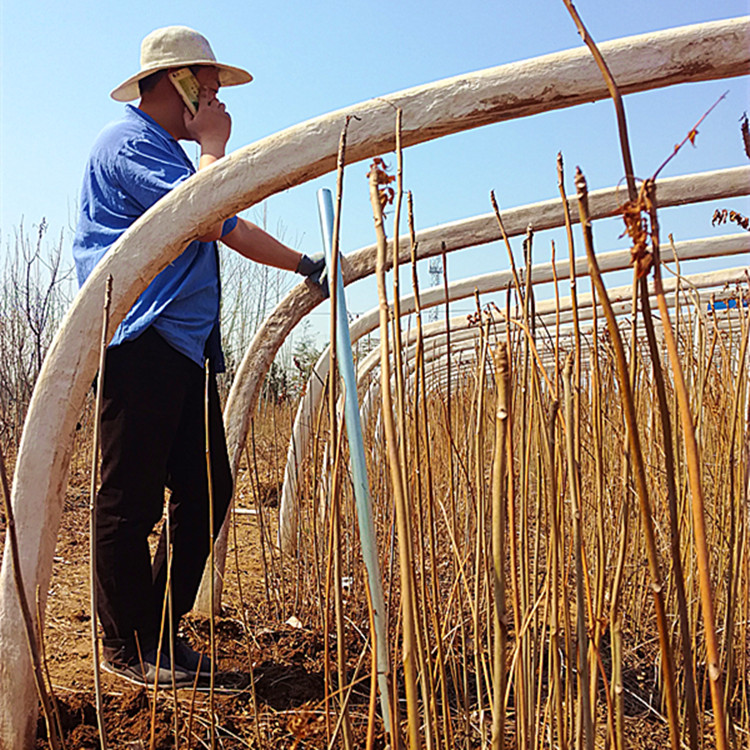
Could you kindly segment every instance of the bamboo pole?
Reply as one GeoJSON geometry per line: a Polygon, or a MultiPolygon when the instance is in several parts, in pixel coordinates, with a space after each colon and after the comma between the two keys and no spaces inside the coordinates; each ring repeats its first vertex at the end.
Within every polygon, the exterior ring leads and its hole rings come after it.
{"type": "Polygon", "coordinates": [[[91,636],[97,722],[101,749],[107,750],[107,738],[103,715],[103,707],[100,678],[98,626],[98,603],[96,563],[97,545],[96,515],[97,481],[98,476],[101,417],[105,374],[106,352],[109,337],[108,333],[109,317],[113,281],[111,275],[107,277],[102,315],[102,325],[99,354],[99,365],[96,392],[93,443],[92,448],[90,494],[89,499],[89,556],[90,578],[91,636]]]}
{"type": "Polygon", "coordinates": [[[647,555],[660,644],[672,750],[679,750],[678,712],[676,702],[673,660],[663,597],[663,584],[654,533],[652,514],[647,487],[639,434],[628,370],[621,338],[601,276],[593,247],[593,239],[588,215],[586,182],[582,173],[576,169],[576,184],[581,222],[584,233],[584,239],[592,280],[602,305],[615,354],[620,393],[626,420],[628,437],[647,550],[647,555]]]}
{"type": "Polygon", "coordinates": [[[403,640],[403,660],[407,710],[409,750],[418,750],[421,746],[419,712],[417,701],[416,679],[414,659],[416,655],[415,610],[414,593],[412,585],[412,566],[408,514],[399,458],[390,392],[390,369],[388,345],[388,302],[385,287],[385,272],[386,240],[383,225],[383,206],[379,187],[388,178],[378,164],[374,162],[369,173],[370,198],[373,210],[375,229],[378,242],[377,282],[380,307],[381,376],[383,383],[381,388],[382,410],[391,480],[394,495],[398,535],[401,588],[403,640]]]}
{"type": "MultiPolygon", "coordinates": [[[[209,408],[210,381],[211,373],[209,359],[206,359],[204,369],[204,428],[208,507],[209,523],[209,600],[212,604],[209,611],[209,632],[211,665],[210,666],[209,692],[210,733],[211,750],[216,748],[215,701],[216,659],[216,644],[214,596],[214,544],[215,540],[214,525],[214,503],[211,447],[210,443],[211,433],[210,429],[209,408]]],[[[157,665],[161,662],[161,640],[157,652],[157,665]]],[[[154,695],[154,708],[156,704],[156,695],[154,695]]],[[[152,731],[152,745],[154,736],[152,731]]]]}
{"type": "Polygon", "coordinates": [[[574,442],[575,436],[575,418],[572,385],[572,353],[566,360],[563,372],[566,450],[571,511],[573,519],[574,539],[573,543],[575,555],[577,663],[578,670],[577,735],[576,747],[580,750],[584,747],[588,750],[594,750],[594,732],[591,702],[589,692],[589,666],[587,658],[589,642],[585,619],[586,612],[584,589],[582,523],[582,512],[579,491],[580,486],[579,467],[575,458],[576,450],[574,442]]]}
{"type": "Polygon", "coordinates": [[[497,397],[495,417],[495,439],[492,475],[492,539],[494,622],[493,669],[493,720],[491,741],[493,750],[499,750],[504,747],[505,723],[505,708],[504,699],[507,681],[506,670],[508,627],[505,597],[506,520],[505,515],[507,479],[506,475],[508,406],[509,374],[509,362],[507,348],[501,344],[493,352],[497,397]]]}
{"type": "Polygon", "coordinates": [[[717,750],[725,750],[727,743],[721,665],[715,625],[713,590],[710,571],[710,558],[706,534],[705,507],[700,472],[700,458],[686,385],[665,299],[661,276],[655,190],[652,182],[647,180],[644,184],[643,192],[647,198],[651,227],[652,251],[654,258],[654,286],[673,374],[675,390],[678,402],[687,458],[688,476],[690,486],[692,515],[699,577],[701,610],[703,616],[711,700],[714,713],[714,726],[717,750]]]}
{"type": "MultiPolygon", "coordinates": [[[[427,383],[424,357],[420,356],[418,360],[419,380],[420,386],[418,390],[421,400],[422,427],[426,460],[426,468],[428,491],[427,518],[432,603],[429,608],[435,640],[436,658],[441,697],[445,750],[453,750],[454,740],[450,711],[449,690],[445,665],[444,644],[439,636],[440,628],[437,612],[439,604],[439,574],[437,566],[438,553],[436,536],[435,491],[433,474],[432,437],[435,431],[430,428],[428,414],[427,383]]],[[[416,319],[416,336],[418,342],[422,342],[422,320],[416,259],[417,242],[414,221],[413,198],[410,190],[407,195],[408,220],[412,259],[412,284],[414,292],[416,319]]],[[[434,685],[431,691],[435,731],[439,732],[434,685]]],[[[426,657],[430,659],[430,649],[425,649],[426,657]]],[[[426,609],[428,599],[426,590],[424,596],[426,609]]],[[[419,423],[415,418],[415,429],[419,423]]],[[[430,679],[433,672],[430,665],[430,679]]],[[[414,405],[418,403],[417,397],[414,405]]]]}

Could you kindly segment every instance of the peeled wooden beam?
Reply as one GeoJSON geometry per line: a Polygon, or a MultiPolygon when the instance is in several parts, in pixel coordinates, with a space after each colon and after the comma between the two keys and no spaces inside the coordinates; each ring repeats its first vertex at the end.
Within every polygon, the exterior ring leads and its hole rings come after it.
{"type": "MultiPolygon", "coordinates": [[[[750,251],[750,235],[737,233],[718,237],[683,241],[675,244],[680,262],[741,254],[750,251]]],[[[451,282],[449,286],[449,301],[472,297],[476,291],[481,294],[504,290],[513,284],[512,271],[506,270],[451,282]]],[[[621,271],[631,267],[630,250],[619,250],[596,254],[602,273],[621,271]]],[[[358,318],[351,326],[352,342],[377,327],[377,310],[371,310],[358,318]]],[[[446,303],[444,287],[438,286],[420,292],[420,304],[423,309],[446,303]]],[[[532,286],[554,281],[552,264],[548,262],[532,266],[531,279],[532,286]]],[[[555,262],[558,279],[563,282],[569,278],[569,263],[567,258],[555,262]]],[[[405,295],[401,301],[401,314],[407,315],[415,311],[414,295],[405,295]]],[[[576,259],[575,272],[577,277],[588,276],[587,258],[581,256],[576,259]]],[[[664,246],[661,252],[662,262],[671,262],[674,258],[671,246],[664,246]]],[[[519,268],[518,273],[522,286],[525,280],[525,269],[519,268]]]]}
{"type": "MultiPolygon", "coordinates": [[[[450,351],[447,346],[448,341],[444,321],[423,328],[424,344],[423,354],[428,376],[428,389],[444,384],[448,353],[450,353],[452,366],[456,367],[456,359],[468,365],[465,355],[470,354],[472,361],[479,347],[480,327],[466,323],[465,319],[456,318],[451,320],[450,351]],[[436,373],[440,375],[439,383],[429,383],[436,373]]],[[[694,287],[695,295],[701,306],[697,312],[704,325],[714,326],[725,335],[740,326],[739,309],[731,308],[715,312],[709,321],[703,307],[712,301],[736,299],[736,292],[724,287],[726,283],[739,283],[748,281],[745,267],[730,270],[728,279],[720,271],[683,278],[681,305],[691,305],[694,300],[686,295],[687,287],[694,287]],[[699,288],[705,291],[698,293],[699,288]]],[[[559,363],[561,367],[564,354],[573,344],[573,318],[569,307],[560,315],[561,355],[559,363]]],[[[589,295],[579,308],[579,321],[584,347],[589,345],[587,338],[593,333],[591,299],[589,295]]],[[[362,400],[362,420],[368,418],[373,408],[377,409],[380,380],[374,377],[362,400]]],[[[413,390],[415,355],[413,330],[409,336],[411,344],[405,348],[403,357],[407,370],[407,390],[413,390]]],[[[553,341],[538,334],[536,344],[543,366],[554,369],[554,350],[549,346],[553,341]]],[[[629,317],[632,309],[631,300],[626,298],[612,304],[615,315],[621,316],[620,327],[630,329],[629,317]]],[[[372,361],[368,354],[358,369],[358,381],[361,387],[377,367],[379,359],[372,361]]],[[[491,343],[506,337],[504,316],[493,313],[495,323],[490,330],[491,343]]],[[[550,334],[554,340],[555,313],[547,311],[537,316],[547,319],[550,326],[550,334]]],[[[671,279],[667,307],[674,308],[676,280],[671,279]]],[[[653,321],[657,340],[661,340],[664,331],[661,322],[657,316],[653,321]]],[[[600,335],[607,331],[600,310],[598,328],[600,335]]],[[[621,292],[630,293],[632,286],[613,290],[615,297],[621,297],[621,292]]],[[[396,384],[392,377],[392,388],[396,384]]]]}
{"type": "MultiPolygon", "coordinates": [[[[339,131],[347,113],[361,118],[350,122],[347,138],[347,161],[351,163],[394,148],[394,106],[402,108],[402,144],[408,146],[478,126],[580,104],[608,96],[599,71],[584,47],[453,78],[385,97],[331,115],[294,128],[297,149],[306,150],[311,142],[318,142],[329,156],[308,167],[302,179],[309,179],[333,168],[339,131]]],[[[648,90],[682,82],[737,76],[750,72],[750,21],[747,17],[632,37],[599,45],[622,93],[648,90]]],[[[272,321],[258,333],[240,367],[226,410],[229,445],[234,446],[233,467],[239,465],[239,447],[243,442],[262,382],[280,345],[276,337],[288,335],[291,318],[301,319],[312,307],[300,308],[306,298],[293,294],[279,313],[284,322],[272,321]]],[[[368,249],[342,263],[345,284],[369,274],[374,266],[374,250],[368,249]]],[[[288,187],[301,181],[297,172],[282,162],[277,173],[290,175],[288,187]]],[[[257,167],[249,158],[246,168],[251,171],[257,167]]],[[[534,226],[544,228],[541,219],[534,226]]]]}
{"type": "MultiPolygon", "coordinates": [[[[96,367],[95,345],[105,281],[110,273],[114,279],[111,313],[113,331],[145,287],[191,240],[203,234],[209,226],[281,191],[334,169],[339,135],[346,116],[353,115],[348,134],[347,158],[351,162],[377,155],[394,147],[394,105],[403,111],[402,145],[407,146],[487,124],[571,106],[607,96],[598,70],[583,47],[461,76],[382,97],[311,120],[236,151],[175,189],[130,227],[95,270],[72,305],[48,353],[31,400],[17,461],[12,496],[21,548],[21,568],[29,596],[39,587],[44,607],[65,489],[73,431],[96,367]]],[[[740,18],[642,35],[600,45],[623,93],[652,89],[683,82],[735,77],[750,71],[750,21],[740,18]]],[[[9,555],[5,553],[0,578],[0,692],[6,705],[0,715],[0,746],[11,749],[29,746],[34,731],[36,702],[9,565],[9,555]]],[[[243,361],[242,387],[234,392],[236,406],[226,414],[232,465],[235,470],[261,383],[277,347],[277,336],[284,338],[290,323],[276,320],[271,326],[272,341],[268,347],[255,346],[252,357],[243,361]]],[[[303,285],[291,294],[309,310],[320,300],[303,285]]]]}
{"type": "MultiPolygon", "coordinates": [[[[447,343],[460,344],[459,349],[465,348],[465,342],[477,339],[481,333],[478,325],[467,322],[465,317],[451,319],[450,338],[446,332],[445,320],[423,327],[423,350],[426,362],[440,356],[445,357],[447,343]]],[[[540,356],[553,355],[557,313],[554,300],[543,300],[535,316],[537,323],[536,345],[540,356]]],[[[700,274],[683,278],[681,305],[690,305],[693,301],[686,294],[686,288],[705,289],[714,289],[727,283],[735,283],[744,277],[745,268],[730,269],[728,278],[723,271],[712,272],[710,277],[700,274]]],[[[632,307],[631,293],[633,286],[624,286],[608,291],[616,301],[612,303],[614,315],[622,317],[621,324],[628,326],[632,307]]],[[[584,336],[592,331],[590,323],[593,319],[592,295],[585,294],[578,297],[578,319],[581,331],[584,336]]],[[[559,321],[561,334],[564,338],[571,333],[574,320],[569,297],[560,299],[559,321]]],[[[378,366],[380,359],[369,354],[360,363],[357,373],[358,384],[362,385],[378,366]]],[[[403,358],[409,371],[413,370],[416,347],[416,333],[412,330],[404,339],[403,358]]],[[[493,311],[490,332],[491,337],[505,336],[505,316],[493,311]]],[[[703,305],[712,299],[719,300],[732,299],[736,296],[732,291],[721,288],[714,293],[697,295],[703,305]]],[[[668,309],[674,308],[676,280],[672,279],[665,289],[670,295],[666,300],[668,309]]],[[[603,313],[599,305],[599,331],[605,332],[603,313]]],[[[662,328],[658,317],[653,321],[657,332],[662,328]]],[[[520,334],[520,329],[512,326],[513,336],[520,334]]],[[[587,346],[588,342],[584,340],[582,345],[587,346]]]]}
{"type": "MultiPolygon", "coordinates": [[[[750,189],[750,166],[743,166],[664,179],[657,182],[657,199],[660,207],[672,207],[719,199],[749,195],[750,189]]],[[[449,252],[502,240],[495,215],[490,213],[420,231],[417,235],[417,260],[439,256],[444,251],[449,252]]],[[[504,226],[508,237],[524,235],[530,224],[536,232],[564,226],[564,217],[561,200],[557,198],[501,211],[504,226]]],[[[590,219],[595,220],[617,215],[618,209],[626,197],[621,187],[592,190],[589,194],[590,219]]],[[[341,260],[346,284],[367,276],[374,265],[376,246],[370,245],[347,255],[341,260]]],[[[406,233],[399,240],[400,255],[399,263],[411,262],[411,239],[406,233]]],[[[576,198],[568,198],[571,220],[574,224],[579,222],[576,198]]],[[[388,252],[392,257],[392,240],[388,252]]],[[[585,256],[582,261],[585,268],[585,256]]]]}
{"type": "MultiPolygon", "coordinates": [[[[447,365],[444,348],[441,352],[437,350],[426,357],[427,391],[443,390],[447,383],[447,365]]],[[[454,374],[452,380],[455,384],[456,370],[460,367],[475,366],[476,347],[462,343],[452,355],[451,366],[454,374]],[[457,352],[458,358],[454,357],[457,352]]],[[[374,381],[362,398],[362,417],[363,423],[378,407],[379,390],[380,386],[379,381],[374,381]]],[[[736,337],[740,323],[736,317],[724,316],[716,320],[716,330],[726,338],[733,331],[736,337]]],[[[554,371],[554,352],[543,350],[540,354],[542,365],[550,371],[554,371]]],[[[661,342],[663,335],[663,328],[655,319],[655,333],[657,341],[661,342]]],[[[414,372],[409,373],[406,385],[409,390],[414,390],[414,372]]],[[[565,335],[569,344],[567,351],[571,350],[574,344],[572,340],[572,328],[570,327],[565,335]]],[[[580,328],[582,335],[589,336],[592,332],[591,325],[580,328]]],[[[626,328],[626,321],[622,320],[620,328],[626,328]]],[[[583,365],[585,369],[588,365],[588,361],[584,358],[583,365]]],[[[600,320],[599,331],[602,332],[603,326],[600,320]]]]}

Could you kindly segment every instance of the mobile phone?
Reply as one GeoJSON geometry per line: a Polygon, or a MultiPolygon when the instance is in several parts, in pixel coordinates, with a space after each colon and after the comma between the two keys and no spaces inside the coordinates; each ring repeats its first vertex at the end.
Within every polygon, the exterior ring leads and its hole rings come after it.
{"type": "Polygon", "coordinates": [[[197,114],[200,87],[199,83],[189,68],[183,68],[169,73],[169,77],[172,83],[180,95],[191,114],[193,115],[197,114]]]}

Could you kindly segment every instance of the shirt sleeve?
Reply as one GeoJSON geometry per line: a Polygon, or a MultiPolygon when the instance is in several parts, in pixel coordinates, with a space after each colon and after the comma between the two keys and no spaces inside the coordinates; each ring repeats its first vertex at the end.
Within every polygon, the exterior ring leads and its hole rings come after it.
{"type": "Polygon", "coordinates": [[[144,212],[175,187],[191,175],[193,170],[187,161],[181,159],[161,143],[140,138],[129,141],[122,146],[119,172],[118,177],[119,189],[139,206],[140,212],[144,212]]]}
{"type": "MultiPolygon", "coordinates": [[[[175,187],[193,174],[194,170],[187,160],[180,159],[176,154],[159,143],[144,139],[137,139],[124,146],[121,153],[124,158],[122,171],[120,177],[120,187],[131,199],[137,203],[141,211],[145,211],[175,187]]],[[[222,238],[236,227],[238,219],[234,216],[226,220],[223,225],[221,234],[222,238]]]]}
{"type": "Polygon", "coordinates": [[[235,228],[238,222],[238,216],[233,216],[226,220],[225,221],[222,228],[221,237],[223,238],[235,228]]]}

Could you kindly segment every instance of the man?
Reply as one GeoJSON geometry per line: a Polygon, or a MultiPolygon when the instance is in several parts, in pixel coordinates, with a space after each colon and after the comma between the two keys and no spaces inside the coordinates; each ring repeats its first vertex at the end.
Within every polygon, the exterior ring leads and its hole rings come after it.
{"type": "MultiPolygon", "coordinates": [[[[119,326],[108,350],[103,387],[102,436],[102,481],[97,502],[97,586],[105,668],[137,683],[172,683],[168,647],[156,654],[167,578],[168,547],[165,529],[152,564],[147,538],[162,514],[165,487],[170,488],[171,588],[175,623],[192,608],[209,550],[209,510],[204,413],[205,359],[210,363],[208,409],[214,532],[219,530],[233,492],[215,376],[223,367],[218,325],[220,290],[216,239],[251,259],[317,279],[323,266],[279,242],[252,223],[235,217],[211,227],[154,279],[119,326]]],[[[107,126],[95,142],[85,173],[73,252],[80,284],[124,231],[159,199],[196,171],[177,140],[190,140],[200,144],[199,170],[223,158],[232,120],[217,96],[220,86],[247,83],[253,78],[246,70],[218,63],[206,38],[189,28],[175,26],[156,30],[142,40],[141,69],[110,94],[117,101],[140,99],[138,106],[128,105],[123,119],[107,126]],[[199,85],[198,110],[192,115],[168,73],[189,68],[199,85]]],[[[210,673],[210,662],[177,638],[173,647],[177,683],[191,683],[197,671],[210,673]]]]}

